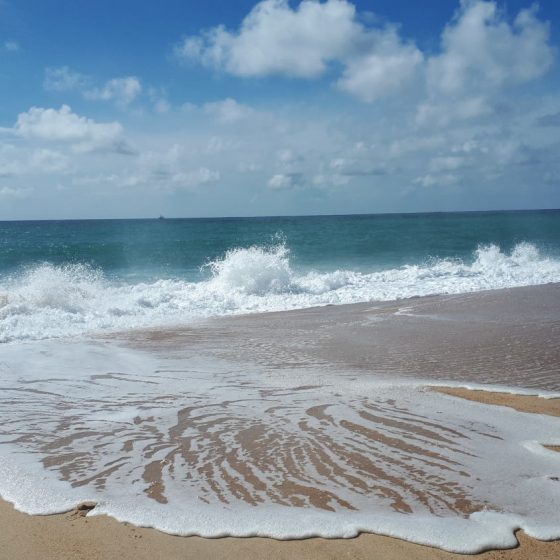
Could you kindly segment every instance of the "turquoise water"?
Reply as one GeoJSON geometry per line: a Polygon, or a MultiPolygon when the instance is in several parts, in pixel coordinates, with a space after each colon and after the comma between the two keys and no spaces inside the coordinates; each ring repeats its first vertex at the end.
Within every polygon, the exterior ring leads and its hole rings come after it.
{"type": "Polygon", "coordinates": [[[290,262],[295,269],[302,271],[348,269],[367,273],[406,265],[418,265],[433,259],[453,259],[472,260],[475,250],[482,245],[496,244],[503,252],[509,252],[520,242],[530,242],[544,254],[560,258],[560,211],[529,211],[525,212],[496,212],[256,218],[221,219],[108,220],[0,222],[0,277],[43,263],[62,265],[70,263],[88,264],[114,279],[137,280],[155,280],[159,278],[179,278],[194,281],[209,277],[210,269],[200,267],[223,256],[229,249],[285,243],[290,252],[290,262]]]}
{"type": "Polygon", "coordinates": [[[58,337],[97,331],[183,324],[206,317],[245,313],[276,311],[324,305],[389,300],[434,294],[447,294],[560,282],[560,211],[505,212],[260,218],[242,219],[190,219],[16,222],[0,222],[0,341],[58,337]]]}

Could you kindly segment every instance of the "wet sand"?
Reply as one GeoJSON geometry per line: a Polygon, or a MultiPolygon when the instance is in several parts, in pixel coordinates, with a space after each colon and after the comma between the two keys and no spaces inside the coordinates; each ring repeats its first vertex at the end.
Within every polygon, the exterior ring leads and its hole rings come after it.
{"type": "Polygon", "coordinates": [[[139,348],[191,351],[193,356],[201,354],[234,362],[255,364],[268,369],[309,368],[320,370],[327,380],[330,372],[356,373],[356,379],[366,376],[376,379],[410,378],[455,383],[489,384],[560,392],[560,283],[456,295],[431,296],[388,302],[376,302],[322,307],[282,312],[236,316],[207,320],[193,327],[179,327],[175,329],[136,331],[132,336],[122,332],[122,339],[139,348]]]}
{"type": "MultiPolygon", "coordinates": [[[[538,391],[560,391],[560,284],[467,295],[432,297],[379,304],[363,304],[211,320],[190,328],[124,333],[119,338],[128,345],[172,353],[179,349],[184,357],[200,355],[242,364],[263,365],[270,369],[305,368],[320,371],[327,379],[343,369],[351,379],[371,378],[390,379],[394,376],[437,382],[505,385],[538,391]]],[[[261,538],[236,538],[208,539],[170,536],[154,530],[138,528],[104,516],[89,518],[77,512],[51,516],[28,516],[15,511],[8,503],[0,502],[0,559],[98,559],[211,558],[286,558],[310,559],[333,558],[374,559],[451,559],[463,556],[382,536],[365,534],[353,539],[281,541],[261,538]]],[[[477,401],[489,406],[507,406],[523,412],[560,416],[559,400],[447,387],[432,387],[436,392],[477,401]]],[[[518,534],[522,546],[514,550],[483,553],[476,557],[492,559],[560,558],[560,541],[546,543],[533,540],[518,534]]]]}

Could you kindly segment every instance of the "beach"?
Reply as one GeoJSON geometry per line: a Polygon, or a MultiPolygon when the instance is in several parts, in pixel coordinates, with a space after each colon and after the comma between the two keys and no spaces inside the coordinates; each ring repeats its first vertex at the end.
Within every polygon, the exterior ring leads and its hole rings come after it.
{"type": "MultiPolygon", "coordinates": [[[[559,536],[553,512],[557,509],[560,434],[557,428],[559,383],[560,284],[540,286],[209,319],[181,327],[135,330],[96,336],[84,347],[84,341],[29,343],[27,361],[43,372],[19,387],[20,400],[12,398],[10,429],[12,440],[42,459],[43,477],[26,462],[20,463],[39,484],[38,496],[9,484],[3,496],[26,512],[63,514],[27,516],[2,503],[3,534],[5,557],[46,558],[174,557],[325,558],[454,558],[453,550],[468,553],[516,546],[515,531],[523,545],[515,550],[483,553],[488,558],[556,558],[560,553],[557,542],[541,542],[559,536]],[[77,348],[84,380],[60,378],[61,359],[75,369],[77,348]],[[248,538],[173,537],[164,533],[221,537],[233,533],[248,538]],[[65,387],[66,395],[48,403],[47,391],[58,393],[65,387]],[[76,513],[74,507],[84,501],[96,507],[76,513]],[[191,514],[188,501],[194,499],[201,517],[191,514]],[[525,527],[539,541],[516,530],[525,527]],[[141,529],[133,525],[155,526],[161,530],[141,529]],[[190,479],[189,469],[202,475],[190,479]],[[234,519],[226,512],[234,504],[234,519]],[[399,539],[366,533],[391,534],[399,539]],[[137,372],[132,379],[125,366],[137,372]]],[[[3,357],[18,367],[16,351],[3,357]]]]}
{"type": "MultiPolygon", "coordinates": [[[[124,523],[120,523],[109,517],[87,518],[74,512],[49,516],[31,516],[15,511],[11,505],[0,501],[0,521],[3,527],[0,537],[0,559],[24,558],[28,560],[106,560],[119,557],[123,560],[152,560],[157,557],[172,560],[191,558],[203,560],[219,558],[258,560],[264,559],[289,560],[296,558],[303,560],[334,560],[345,558],[356,560],[404,560],[410,558],[421,560],[458,560],[466,556],[377,535],[364,534],[352,539],[314,539],[283,541],[261,538],[238,538],[204,539],[197,537],[177,537],[168,535],[152,529],[140,528],[124,523]]],[[[518,532],[520,546],[512,550],[486,552],[473,557],[482,560],[555,560],[560,557],[560,541],[544,542],[533,540],[518,532]]]]}
{"type": "Polygon", "coordinates": [[[49,2],[0,0],[0,63],[4,97],[0,111],[0,560],[211,560],[460,560],[560,560],[560,132],[559,1],[457,0],[434,2],[343,0],[268,0],[184,2],[49,2]]]}

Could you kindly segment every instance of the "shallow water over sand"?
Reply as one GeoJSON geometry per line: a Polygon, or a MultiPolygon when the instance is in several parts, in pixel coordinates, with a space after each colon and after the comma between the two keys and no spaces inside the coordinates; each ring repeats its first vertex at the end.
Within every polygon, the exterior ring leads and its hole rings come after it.
{"type": "Polygon", "coordinates": [[[513,530],[518,527],[539,538],[559,538],[560,456],[543,445],[560,445],[560,419],[490,407],[425,391],[425,385],[432,382],[533,388],[542,393],[558,391],[559,286],[555,286],[324,309],[215,320],[185,329],[127,332],[108,338],[33,342],[1,347],[0,466],[3,496],[33,514],[60,511],[88,499],[98,504],[94,512],[176,533],[212,536],[261,534],[281,538],[311,536],[351,536],[366,529],[463,552],[514,544],[513,530]]]}

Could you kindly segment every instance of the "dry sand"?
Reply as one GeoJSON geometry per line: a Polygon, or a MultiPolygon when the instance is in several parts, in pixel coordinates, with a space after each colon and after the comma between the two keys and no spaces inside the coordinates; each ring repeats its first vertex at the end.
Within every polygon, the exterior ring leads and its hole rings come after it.
{"type": "Polygon", "coordinates": [[[480,390],[474,390],[457,387],[431,387],[431,389],[437,392],[465,399],[482,403],[509,407],[522,412],[544,414],[554,416],[560,416],[560,399],[556,398],[550,399],[543,398],[536,396],[505,393],[480,390]]]}
{"type": "MultiPolygon", "coordinates": [[[[8,503],[0,501],[0,560],[72,560],[91,559],[108,560],[116,558],[123,560],[190,559],[203,560],[221,558],[232,560],[270,559],[303,560],[335,559],[370,560],[441,560],[465,558],[464,556],[379,535],[363,534],[353,539],[314,539],[284,541],[262,538],[232,538],[210,539],[171,536],[152,529],[136,527],[105,516],[88,518],[84,510],[49,516],[31,516],[18,512],[8,503]]],[[[560,400],[444,387],[433,387],[435,391],[492,405],[508,406],[526,412],[560,416],[560,400]]],[[[474,556],[483,560],[545,560],[560,559],[560,541],[548,542],[536,541],[519,532],[520,547],[511,550],[491,551],[474,556]]]]}

